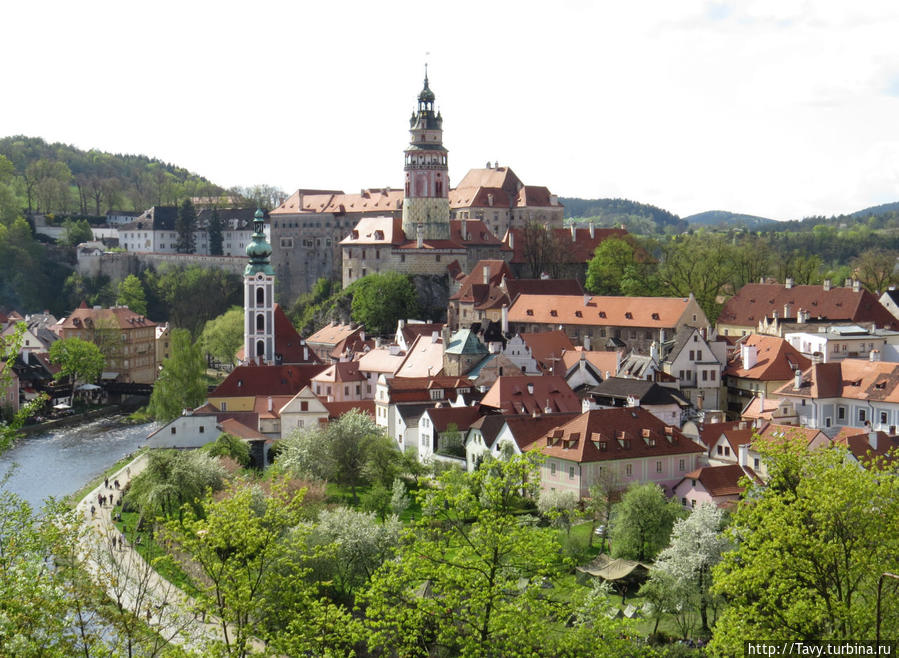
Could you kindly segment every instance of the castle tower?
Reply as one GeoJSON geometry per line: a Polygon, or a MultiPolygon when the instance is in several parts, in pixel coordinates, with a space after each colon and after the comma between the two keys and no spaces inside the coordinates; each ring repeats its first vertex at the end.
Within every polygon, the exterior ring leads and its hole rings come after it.
{"type": "Polygon", "coordinates": [[[410,143],[405,152],[405,190],[402,219],[402,228],[408,240],[418,235],[419,226],[423,240],[446,239],[450,238],[449,185],[447,151],[442,144],[442,117],[439,112],[435,112],[435,95],[429,86],[426,66],[424,86],[418,97],[418,108],[410,120],[410,143]]]}
{"type": "Polygon", "coordinates": [[[244,306],[245,314],[244,353],[247,360],[253,359],[262,360],[268,364],[274,363],[275,346],[274,333],[274,271],[271,265],[272,248],[266,240],[263,230],[264,216],[261,209],[254,214],[254,230],[251,243],[246,246],[246,253],[249,259],[244,274],[244,306]]]}

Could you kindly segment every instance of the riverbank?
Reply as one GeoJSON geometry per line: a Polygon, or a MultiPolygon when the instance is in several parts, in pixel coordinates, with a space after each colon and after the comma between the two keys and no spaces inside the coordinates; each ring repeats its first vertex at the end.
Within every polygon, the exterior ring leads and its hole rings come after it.
{"type": "MultiPolygon", "coordinates": [[[[99,418],[109,417],[125,413],[125,410],[119,405],[108,405],[100,408],[90,410],[80,414],[74,414],[57,419],[47,420],[37,424],[22,426],[21,433],[26,436],[29,436],[59,429],[66,428],[88,423],[99,418]]],[[[128,423],[123,422],[123,425],[128,423]]]]}

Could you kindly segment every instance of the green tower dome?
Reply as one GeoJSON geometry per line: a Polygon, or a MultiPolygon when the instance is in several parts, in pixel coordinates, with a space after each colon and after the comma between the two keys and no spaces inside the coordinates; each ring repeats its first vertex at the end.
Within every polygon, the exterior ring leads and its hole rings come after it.
{"type": "Polygon", "coordinates": [[[254,215],[254,232],[252,236],[252,241],[246,246],[246,253],[249,259],[249,262],[245,269],[244,275],[249,276],[261,272],[267,275],[275,276],[272,268],[270,259],[272,252],[272,246],[266,241],[263,229],[264,223],[264,212],[258,208],[254,215]]]}

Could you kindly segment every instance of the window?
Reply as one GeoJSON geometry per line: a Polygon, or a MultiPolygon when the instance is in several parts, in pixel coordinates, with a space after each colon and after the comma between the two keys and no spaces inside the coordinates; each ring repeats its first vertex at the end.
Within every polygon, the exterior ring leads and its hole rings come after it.
{"type": "Polygon", "coordinates": [[[862,408],[861,407],[858,411],[858,421],[863,423],[867,420],[866,413],[866,409],[862,408]]]}
{"type": "Polygon", "coordinates": [[[837,412],[837,416],[838,420],[845,420],[846,416],[846,407],[844,406],[838,406],[837,412]]]}
{"type": "Polygon", "coordinates": [[[679,469],[682,473],[685,469],[685,461],[684,459],[680,459],[679,462],[679,469]]]}
{"type": "Polygon", "coordinates": [[[708,379],[708,371],[704,370],[702,372],[702,379],[703,381],[707,381],[708,379]]]}
{"type": "Polygon", "coordinates": [[[754,466],[753,466],[755,470],[759,470],[760,466],[760,459],[758,458],[754,458],[753,462],[754,466]]]}
{"type": "Polygon", "coordinates": [[[569,479],[574,479],[574,476],[575,470],[573,466],[570,466],[569,469],[569,479]]]}
{"type": "Polygon", "coordinates": [[[222,402],[220,405],[220,411],[227,411],[227,404],[226,402],[222,402]]]}
{"type": "Polygon", "coordinates": [[[700,361],[702,360],[702,352],[703,351],[699,350],[697,352],[697,360],[700,361]]]}
{"type": "Polygon", "coordinates": [[[888,415],[886,411],[881,411],[879,415],[881,424],[887,424],[888,420],[888,415]]]}
{"type": "Polygon", "coordinates": [[[171,430],[171,434],[174,435],[176,434],[176,427],[172,427],[171,430]]]}
{"type": "Polygon", "coordinates": [[[681,498],[681,502],[684,507],[688,506],[687,505],[687,499],[685,498],[681,498]]]}
{"type": "Polygon", "coordinates": [[[717,453],[718,455],[722,455],[723,453],[723,447],[720,445],[718,445],[717,448],[717,453]]]}
{"type": "Polygon", "coordinates": [[[203,434],[204,432],[205,434],[205,428],[204,426],[200,426],[199,429],[199,433],[203,434]]]}
{"type": "Polygon", "coordinates": [[[689,360],[693,361],[694,359],[695,361],[695,352],[694,350],[690,350],[689,353],[689,360]]]}
{"type": "Polygon", "coordinates": [[[556,465],[554,462],[550,462],[550,472],[551,476],[555,476],[556,472],[556,465]]]}
{"type": "Polygon", "coordinates": [[[690,501],[691,505],[691,508],[695,508],[696,504],[695,498],[690,501]]]}
{"type": "Polygon", "coordinates": [[[632,466],[631,464],[627,464],[625,470],[627,478],[628,477],[632,476],[632,466]]]}
{"type": "Polygon", "coordinates": [[[716,381],[717,376],[716,371],[712,370],[711,372],[710,370],[710,380],[712,381],[716,381]]]}
{"type": "Polygon", "coordinates": [[[658,473],[662,473],[662,461],[657,461],[656,464],[656,472],[658,473]]]}

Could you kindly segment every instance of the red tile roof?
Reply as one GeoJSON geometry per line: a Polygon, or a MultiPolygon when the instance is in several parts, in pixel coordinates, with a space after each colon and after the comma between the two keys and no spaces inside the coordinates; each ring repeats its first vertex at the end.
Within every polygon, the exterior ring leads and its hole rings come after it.
{"type": "Polygon", "coordinates": [[[579,411],[581,407],[580,401],[562,376],[499,376],[482,399],[480,405],[498,410],[506,414],[538,414],[579,411]]]}
{"type": "Polygon", "coordinates": [[[329,419],[336,419],[354,409],[365,413],[375,419],[375,404],[374,400],[365,400],[338,402],[328,402],[322,399],[322,403],[328,411],[329,415],[329,419]]]}
{"type": "Polygon", "coordinates": [[[341,214],[357,212],[396,212],[402,209],[403,190],[387,188],[377,189],[364,189],[358,194],[346,194],[341,191],[329,190],[298,190],[291,195],[279,206],[271,211],[271,215],[306,213],[328,213],[341,214]]]}
{"type": "Polygon", "coordinates": [[[573,420],[549,432],[534,444],[533,449],[538,449],[547,456],[583,463],[684,454],[705,453],[704,448],[683,435],[676,427],[668,426],[651,413],[639,407],[590,410],[582,414],[573,420]]]}
{"type": "Polygon", "coordinates": [[[899,455],[899,437],[890,437],[887,433],[880,431],[875,432],[876,449],[871,447],[868,429],[862,428],[852,428],[844,427],[833,439],[834,444],[846,447],[858,461],[868,461],[874,458],[887,456],[892,451],[899,455]]]}
{"type": "Polygon", "coordinates": [[[509,322],[559,325],[612,326],[675,329],[693,299],[689,298],[662,298],[597,296],[589,297],[578,295],[558,295],[551,297],[529,294],[520,294],[509,309],[509,322]]]}
{"type": "Polygon", "coordinates": [[[332,382],[337,383],[355,381],[364,381],[368,379],[360,372],[358,362],[353,361],[351,362],[340,362],[333,364],[318,374],[313,377],[313,381],[332,382]]]}
{"type": "Polygon", "coordinates": [[[264,366],[250,365],[236,367],[228,376],[208,397],[212,398],[287,395],[292,396],[309,384],[312,377],[325,369],[325,365],[302,365],[268,365],[264,366]]]}
{"type": "Polygon", "coordinates": [[[560,330],[551,330],[553,331],[541,332],[521,333],[520,336],[543,371],[552,374],[565,374],[564,366],[560,364],[564,353],[574,351],[575,347],[565,332],[560,330]]]}
{"type": "Polygon", "coordinates": [[[480,406],[451,407],[447,406],[442,406],[426,410],[432,422],[434,430],[439,433],[448,431],[450,425],[453,424],[458,431],[467,431],[474,422],[482,416],[480,406]]]}
{"type": "Polygon", "coordinates": [[[357,325],[345,324],[331,322],[323,327],[307,338],[307,342],[311,344],[322,345],[334,347],[348,338],[361,332],[363,329],[357,325]]]}
{"type": "Polygon", "coordinates": [[[535,418],[529,415],[504,415],[505,422],[520,451],[524,452],[532,448],[535,442],[552,429],[556,428],[578,417],[579,412],[558,413],[546,414],[535,418]]]}
{"type": "Polygon", "coordinates": [[[268,438],[256,430],[244,424],[233,418],[228,418],[219,422],[219,424],[224,432],[239,438],[253,440],[265,439],[268,438]]]}
{"type": "Polygon", "coordinates": [[[790,304],[790,317],[795,317],[799,309],[808,312],[811,318],[819,318],[832,321],[873,322],[880,327],[899,328],[899,321],[879,303],[878,298],[863,288],[858,291],[845,287],[833,287],[827,292],[822,286],[802,285],[789,288],[781,284],[766,284],[756,283],[745,285],[732,297],[726,301],[718,317],[719,324],[756,327],[761,319],[772,316],[775,311],[782,316],[785,305],[790,304]]]}
{"type": "Polygon", "coordinates": [[[132,329],[150,327],[157,327],[156,323],[132,311],[125,306],[98,309],[88,308],[84,303],[76,309],[60,324],[60,328],[65,331],[80,330],[86,328],[91,329],[97,326],[101,328],[114,327],[121,329],[132,329]]]}
{"type": "Polygon", "coordinates": [[[745,489],[739,482],[746,476],[758,481],[759,479],[752,469],[747,468],[747,472],[737,464],[730,465],[702,467],[687,474],[684,479],[694,479],[699,481],[704,489],[713,497],[740,495],[745,489]]]}
{"type": "Polygon", "coordinates": [[[796,369],[806,370],[812,362],[784,339],[779,337],[755,334],[750,334],[741,344],[756,348],[757,352],[757,359],[754,365],[748,369],[743,368],[743,360],[741,354],[741,349],[737,349],[729,361],[723,375],[760,381],[772,381],[787,380],[793,377],[796,369]]]}
{"type": "Polygon", "coordinates": [[[833,363],[815,363],[802,374],[800,389],[794,389],[794,381],[790,381],[774,392],[775,396],[785,395],[819,399],[838,397],[869,401],[899,402],[899,363],[872,361],[861,359],[846,359],[833,363]]]}
{"type": "Polygon", "coordinates": [[[311,349],[304,349],[304,341],[279,304],[275,304],[274,311],[275,354],[280,355],[282,364],[318,364],[322,362],[311,349]]]}

